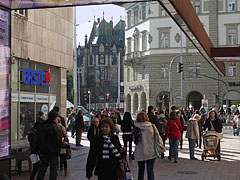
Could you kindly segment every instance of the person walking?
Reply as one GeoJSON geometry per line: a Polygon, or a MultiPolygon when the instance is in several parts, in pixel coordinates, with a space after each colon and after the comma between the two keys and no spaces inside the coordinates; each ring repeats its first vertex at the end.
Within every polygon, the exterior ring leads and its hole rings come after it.
{"type": "Polygon", "coordinates": [[[66,147],[60,149],[60,169],[62,172],[64,167],[64,172],[65,176],[68,176],[70,172],[68,168],[68,166],[66,156],[66,148],[70,148],[69,141],[66,129],[62,124],[61,118],[59,117],[57,117],[56,122],[56,123],[61,129],[63,136],[63,143],[67,144],[65,145],[66,147]]]}
{"type": "Polygon", "coordinates": [[[122,153],[125,149],[126,148],[121,148],[121,145],[118,136],[114,135],[113,134],[112,132],[114,128],[114,124],[110,118],[105,118],[102,120],[101,129],[101,133],[99,137],[94,142],[92,149],[92,151],[89,151],[88,158],[91,159],[96,159],[96,161],[87,161],[86,168],[86,176],[89,180],[92,179],[94,166],[95,167],[96,165],[95,174],[97,175],[98,179],[99,180],[117,180],[117,171],[120,165],[119,162],[122,158],[121,152],[122,153]]]}
{"type": "Polygon", "coordinates": [[[40,154],[41,160],[41,164],[37,178],[37,180],[43,180],[47,169],[50,164],[50,180],[56,180],[57,178],[57,171],[58,157],[60,153],[60,149],[62,145],[62,139],[63,137],[61,128],[56,124],[56,121],[58,117],[57,111],[51,110],[48,115],[48,120],[44,121],[39,127],[37,133],[37,149],[40,154]]]}
{"type": "Polygon", "coordinates": [[[157,117],[158,116],[154,115],[154,107],[150,105],[149,107],[148,105],[148,115],[147,113],[150,122],[153,124],[155,124],[156,127],[157,125],[157,117]]]}
{"type": "Polygon", "coordinates": [[[134,154],[134,158],[138,163],[138,180],[144,180],[145,163],[147,166],[147,174],[148,180],[154,180],[154,167],[155,161],[158,155],[157,154],[154,147],[154,132],[159,136],[160,136],[157,129],[155,125],[150,122],[148,116],[145,112],[141,112],[137,114],[135,126],[140,129],[141,133],[141,135],[136,145],[134,154]]]}
{"type": "Polygon", "coordinates": [[[76,146],[82,146],[81,142],[82,134],[84,127],[83,114],[81,110],[79,110],[77,115],[76,118],[75,128],[76,130],[76,146]]]}
{"type": "Polygon", "coordinates": [[[77,110],[73,109],[68,119],[67,125],[68,124],[70,123],[71,131],[71,137],[74,137],[76,129],[75,124],[76,126],[76,111],[77,110]]]}
{"type": "Polygon", "coordinates": [[[61,123],[66,129],[66,122],[64,118],[65,117],[60,116],[59,111],[59,107],[58,106],[54,106],[53,110],[55,110],[59,116],[61,121],[61,123]]]}
{"type": "Polygon", "coordinates": [[[124,146],[126,149],[126,151],[124,155],[126,159],[127,153],[127,145],[129,142],[129,160],[132,160],[133,159],[132,150],[132,144],[133,138],[132,131],[134,124],[133,120],[132,119],[131,114],[129,112],[125,112],[123,118],[123,120],[121,124],[121,129],[123,133],[122,138],[123,138],[124,146]]]}
{"type": "MultiPolygon", "coordinates": [[[[159,112],[157,118],[158,122],[157,124],[157,128],[161,137],[163,141],[163,145],[165,146],[166,132],[166,130],[167,120],[163,110],[159,110],[159,112]]],[[[164,158],[164,152],[161,153],[161,158],[164,158]]]]}
{"type": "Polygon", "coordinates": [[[171,111],[170,114],[169,119],[167,123],[166,130],[166,140],[169,136],[169,142],[170,146],[168,159],[171,161],[172,157],[173,153],[174,155],[174,163],[177,163],[178,157],[178,148],[179,142],[181,138],[181,134],[182,128],[181,123],[177,116],[176,111],[171,111]]]}
{"type": "MultiPolygon", "coordinates": [[[[39,155],[37,150],[36,137],[38,127],[44,122],[44,114],[41,110],[39,113],[39,117],[38,119],[31,130],[28,133],[28,140],[30,144],[30,152],[31,150],[30,154],[33,155],[31,154],[39,155]]],[[[39,170],[40,165],[40,161],[33,163],[33,169],[30,176],[30,180],[34,180],[36,175],[39,170]]]]}
{"type": "Polygon", "coordinates": [[[199,140],[200,137],[199,132],[198,121],[200,120],[200,116],[197,114],[196,113],[192,119],[191,117],[188,125],[186,134],[186,138],[188,138],[189,144],[190,159],[193,160],[197,160],[197,158],[195,158],[194,154],[196,141],[199,140]]]}

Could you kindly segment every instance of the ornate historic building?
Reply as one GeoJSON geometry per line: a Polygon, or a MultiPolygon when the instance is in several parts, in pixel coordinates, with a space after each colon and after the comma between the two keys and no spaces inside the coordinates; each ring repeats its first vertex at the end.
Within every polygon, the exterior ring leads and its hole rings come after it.
{"type": "Polygon", "coordinates": [[[101,21],[99,17],[96,22],[94,21],[91,33],[89,38],[85,36],[85,46],[78,46],[77,52],[78,74],[78,92],[80,92],[80,101],[82,106],[88,107],[89,90],[90,92],[90,109],[104,109],[105,107],[112,108],[118,107],[123,109],[124,94],[123,79],[123,62],[125,39],[125,21],[121,20],[113,27],[113,21],[108,22],[103,18],[101,21]]]}

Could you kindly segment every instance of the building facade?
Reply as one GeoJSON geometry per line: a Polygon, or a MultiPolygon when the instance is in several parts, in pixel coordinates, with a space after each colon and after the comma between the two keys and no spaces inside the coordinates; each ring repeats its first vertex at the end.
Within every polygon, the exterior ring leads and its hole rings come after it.
{"type": "Polygon", "coordinates": [[[124,94],[123,81],[123,62],[125,38],[125,22],[121,19],[113,28],[113,21],[108,22],[103,18],[101,21],[99,17],[96,22],[94,21],[91,33],[89,38],[85,36],[85,46],[78,46],[77,51],[78,77],[78,92],[80,92],[80,104],[85,107],[89,108],[89,96],[90,98],[90,109],[96,109],[100,110],[106,108],[119,108],[123,109],[124,94]]]}
{"type": "Polygon", "coordinates": [[[43,111],[47,119],[47,113],[56,105],[60,107],[60,112],[63,117],[66,117],[66,69],[72,69],[73,65],[73,13],[72,8],[57,8],[55,9],[21,10],[12,11],[11,32],[11,87],[12,91],[11,114],[11,140],[12,148],[19,147],[24,144],[28,144],[26,132],[30,129],[38,117],[39,111],[43,111]]]}
{"type": "MultiPolygon", "coordinates": [[[[169,76],[169,68],[171,60],[182,52],[183,54],[183,72],[184,76],[183,85],[183,107],[193,106],[197,109],[202,105],[202,99],[206,99],[208,103],[208,107],[215,105],[220,106],[226,103],[226,84],[229,86],[228,97],[230,105],[240,105],[240,88],[239,84],[240,70],[240,63],[230,59],[225,62],[226,73],[226,77],[220,77],[199,53],[185,35],[181,33],[180,29],[158,2],[144,2],[140,3],[125,4],[123,5],[126,11],[126,29],[125,33],[126,39],[126,55],[124,61],[124,79],[125,107],[126,111],[133,113],[140,109],[145,109],[150,105],[157,106],[161,109],[168,108],[169,76]],[[213,77],[215,80],[211,79],[205,76],[213,77]]],[[[233,46],[239,46],[240,42],[240,26],[239,22],[240,16],[240,0],[234,0],[211,1],[205,0],[193,0],[192,4],[212,42],[216,47],[233,46]]],[[[180,75],[177,71],[177,66],[181,59],[177,57],[172,67],[173,87],[173,103],[180,107],[181,105],[181,84],[180,75]]]]}

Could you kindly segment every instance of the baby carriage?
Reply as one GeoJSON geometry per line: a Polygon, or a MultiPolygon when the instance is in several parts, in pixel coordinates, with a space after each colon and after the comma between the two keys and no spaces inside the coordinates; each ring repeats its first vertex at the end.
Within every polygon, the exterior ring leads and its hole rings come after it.
{"type": "Polygon", "coordinates": [[[218,133],[214,131],[209,131],[207,132],[203,135],[203,141],[204,149],[202,153],[202,160],[203,162],[205,158],[206,160],[206,157],[214,157],[214,159],[217,158],[219,162],[221,160],[220,149],[220,139],[218,133]]]}

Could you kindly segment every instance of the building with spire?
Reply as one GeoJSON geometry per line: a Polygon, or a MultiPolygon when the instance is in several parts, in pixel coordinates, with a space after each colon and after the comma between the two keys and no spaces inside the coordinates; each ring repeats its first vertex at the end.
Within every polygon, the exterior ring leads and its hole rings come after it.
{"type": "Polygon", "coordinates": [[[90,92],[90,109],[104,109],[105,107],[110,108],[118,108],[123,109],[124,95],[124,87],[122,86],[123,82],[123,62],[125,39],[125,21],[121,20],[113,27],[113,19],[108,22],[104,19],[104,13],[103,15],[103,19],[98,18],[97,21],[94,20],[92,29],[89,38],[85,36],[85,46],[78,46],[77,51],[78,80],[78,90],[80,98],[79,99],[81,105],[88,108],[89,104],[89,90],[90,92]]]}

